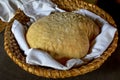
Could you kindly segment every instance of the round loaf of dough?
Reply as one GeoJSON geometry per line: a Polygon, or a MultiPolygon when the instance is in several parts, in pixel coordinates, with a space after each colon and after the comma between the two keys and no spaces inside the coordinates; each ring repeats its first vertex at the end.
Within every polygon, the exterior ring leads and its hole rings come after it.
{"type": "Polygon", "coordinates": [[[82,15],[71,12],[64,12],[62,13],[55,13],[45,17],[41,18],[37,21],[32,24],[28,30],[26,35],[26,39],[28,43],[31,48],[35,48],[46,51],[53,57],[56,59],[69,58],[81,58],[85,56],[87,54],[90,47],[90,41],[92,38],[94,36],[98,34],[98,28],[96,28],[97,26],[91,19],[86,17],[82,15]]]}

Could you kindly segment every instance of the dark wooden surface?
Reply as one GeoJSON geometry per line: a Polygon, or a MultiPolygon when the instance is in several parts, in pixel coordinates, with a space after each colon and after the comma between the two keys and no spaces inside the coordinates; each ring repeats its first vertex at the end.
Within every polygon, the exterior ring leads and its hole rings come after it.
{"type": "MultiPolygon", "coordinates": [[[[71,78],[59,79],[56,80],[120,80],[120,40],[118,43],[118,46],[115,52],[113,53],[111,57],[109,57],[107,61],[98,69],[94,71],[81,76],[73,77],[71,78]]],[[[4,49],[3,45],[4,41],[3,43],[4,30],[1,34],[0,32],[0,80],[52,80],[54,79],[49,79],[41,77],[38,77],[27,72],[26,72],[23,70],[10,59],[7,55],[4,49]]],[[[103,9],[111,15],[114,19],[115,20],[118,27],[118,31],[120,32],[120,12],[117,11],[120,11],[120,5],[114,2],[116,1],[112,0],[99,0],[97,5],[101,8],[103,9]]]]}

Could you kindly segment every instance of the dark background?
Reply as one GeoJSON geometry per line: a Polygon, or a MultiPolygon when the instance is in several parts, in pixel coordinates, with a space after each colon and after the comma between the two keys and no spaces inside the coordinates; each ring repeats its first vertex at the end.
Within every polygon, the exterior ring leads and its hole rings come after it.
{"type": "MultiPolygon", "coordinates": [[[[120,80],[120,43],[119,43],[120,41],[118,41],[118,46],[116,50],[112,55],[113,56],[109,57],[107,61],[98,69],[94,71],[81,76],[74,77],[70,78],[63,79],[63,80],[120,80]]],[[[4,32],[0,33],[0,80],[52,80],[54,79],[49,79],[41,77],[38,77],[34,75],[30,74],[27,72],[26,72],[17,65],[9,58],[4,50],[3,45],[3,38],[4,32]]],[[[98,0],[98,3],[95,5],[97,5],[101,8],[107,12],[112,16],[115,21],[117,25],[118,31],[120,34],[120,4],[116,2],[114,1],[116,0],[98,0]]],[[[58,79],[58,80],[62,80],[62,79],[58,79]]]]}

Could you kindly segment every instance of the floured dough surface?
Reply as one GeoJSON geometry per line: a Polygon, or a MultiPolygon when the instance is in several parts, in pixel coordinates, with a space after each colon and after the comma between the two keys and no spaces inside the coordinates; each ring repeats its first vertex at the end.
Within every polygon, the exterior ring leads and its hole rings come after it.
{"type": "Polygon", "coordinates": [[[53,57],[56,59],[65,58],[81,58],[85,56],[88,52],[90,45],[90,40],[95,36],[98,34],[98,28],[96,28],[97,25],[90,19],[86,17],[79,14],[74,13],[70,12],[64,12],[62,13],[55,13],[45,17],[41,18],[37,21],[32,24],[28,30],[26,35],[26,39],[28,43],[31,48],[35,48],[46,51],[53,57]],[[97,33],[94,33],[95,32],[97,33]]]}

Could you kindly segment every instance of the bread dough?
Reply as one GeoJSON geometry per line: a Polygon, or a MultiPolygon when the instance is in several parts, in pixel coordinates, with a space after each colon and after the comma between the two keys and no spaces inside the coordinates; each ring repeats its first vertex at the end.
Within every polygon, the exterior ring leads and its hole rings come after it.
{"type": "Polygon", "coordinates": [[[53,57],[56,59],[60,59],[67,58],[67,59],[72,58],[81,58],[85,56],[88,52],[90,47],[90,42],[97,34],[98,36],[99,30],[98,26],[94,23],[94,21],[87,17],[80,14],[75,13],[71,12],[64,12],[62,13],[55,13],[45,17],[41,18],[37,21],[32,24],[28,30],[26,35],[26,39],[28,43],[31,48],[35,48],[46,51],[53,57]]]}

